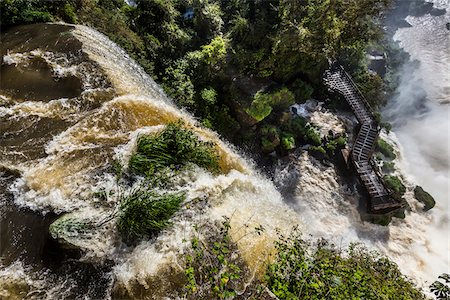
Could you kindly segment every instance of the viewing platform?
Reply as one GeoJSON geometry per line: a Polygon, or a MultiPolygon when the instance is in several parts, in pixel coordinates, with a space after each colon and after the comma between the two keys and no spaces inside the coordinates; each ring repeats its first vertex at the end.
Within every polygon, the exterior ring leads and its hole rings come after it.
{"type": "Polygon", "coordinates": [[[330,91],[337,93],[344,97],[347,102],[350,106],[361,126],[351,150],[351,160],[360,180],[369,194],[370,198],[368,209],[370,213],[386,213],[402,207],[401,203],[392,197],[392,192],[386,185],[372,157],[380,131],[380,128],[367,101],[349,75],[340,65],[333,65],[324,74],[324,82],[330,91]]]}

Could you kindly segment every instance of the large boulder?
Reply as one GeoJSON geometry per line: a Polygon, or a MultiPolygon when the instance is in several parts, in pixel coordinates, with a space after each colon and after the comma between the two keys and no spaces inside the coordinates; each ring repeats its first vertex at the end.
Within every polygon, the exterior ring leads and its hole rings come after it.
{"type": "Polygon", "coordinates": [[[428,192],[424,191],[422,187],[418,186],[416,186],[414,190],[414,194],[416,199],[420,202],[424,204],[424,211],[428,211],[429,210],[435,206],[435,201],[434,199],[428,192]]]}

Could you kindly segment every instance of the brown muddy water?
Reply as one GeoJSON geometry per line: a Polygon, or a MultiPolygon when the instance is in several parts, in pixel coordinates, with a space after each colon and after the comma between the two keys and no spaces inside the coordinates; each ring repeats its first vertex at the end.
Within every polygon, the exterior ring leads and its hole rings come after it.
{"type": "MultiPolygon", "coordinates": [[[[0,87],[0,227],[0,297],[15,299],[56,299],[73,298],[94,299],[113,298],[158,299],[169,296],[176,297],[182,290],[184,280],[182,267],[183,257],[195,224],[215,224],[225,216],[232,216],[233,228],[243,228],[244,223],[262,224],[268,230],[260,237],[253,237],[240,230],[233,233],[242,250],[247,249],[246,263],[256,268],[265,258],[275,236],[275,228],[289,228],[297,222],[295,214],[283,201],[273,184],[258,173],[228,145],[220,140],[216,133],[200,128],[192,117],[176,108],[155,82],[118,47],[103,35],[87,27],[56,24],[38,24],[12,28],[2,34],[1,53],[2,57],[0,87]],[[203,139],[213,141],[220,156],[221,175],[214,175],[201,169],[187,171],[181,174],[172,190],[186,192],[188,204],[195,199],[203,199],[200,206],[186,205],[175,215],[172,226],[151,240],[144,240],[133,248],[121,242],[114,221],[102,222],[110,219],[119,201],[118,185],[109,169],[112,159],[126,163],[133,151],[136,139],[140,134],[158,132],[169,122],[181,119],[203,139]],[[77,232],[68,227],[57,232],[57,241],[49,232],[49,225],[63,215],[70,219],[101,223],[94,231],[77,232]],[[95,192],[106,192],[107,197],[95,197],[95,192]]],[[[120,193],[126,193],[133,187],[120,187],[120,193]]]]}

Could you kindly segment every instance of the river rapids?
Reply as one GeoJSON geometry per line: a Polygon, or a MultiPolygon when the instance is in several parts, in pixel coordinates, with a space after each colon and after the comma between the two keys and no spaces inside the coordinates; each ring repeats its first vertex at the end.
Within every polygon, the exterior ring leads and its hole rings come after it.
{"type": "MultiPolygon", "coordinates": [[[[322,165],[302,151],[294,159],[277,167],[272,181],[259,172],[251,160],[220,138],[216,133],[201,127],[191,115],[177,108],[161,89],[125,52],[103,35],[89,27],[58,24],[37,24],[13,28],[2,35],[1,53],[2,59],[0,83],[0,227],[0,298],[17,299],[56,299],[81,297],[90,298],[175,298],[172,287],[183,272],[180,262],[192,236],[194,225],[210,223],[212,227],[225,216],[230,218],[232,237],[236,242],[246,264],[258,276],[279,231],[287,233],[295,226],[315,238],[324,237],[339,245],[345,246],[352,242],[363,242],[393,259],[405,273],[422,285],[436,276],[427,260],[426,255],[435,255],[432,248],[428,253],[417,252],[417,247],[424,247],[429,241],[424,229],[428,222],[413,210],[406,220],[397,220],[387,228],[361,221],[357,208],[359,196],[341,182],[334,168],[322,165]],[[221,174],[215,175],[201,169],[185,171],[178,178],[174,190],[186,192],[187,197],[180,211],[173,217],[172,224],[154,239],[142,241],[134,248],[122,243],[112,221],[108,221],[121,193],[130,192],[119,190],[114,175],[108,170],[114,159],[125,164],[135,149],[136,139],[140,134],[156,132],[166,124],[181,119],[202,139],[213,142],[220,156],[221,174]],[[97,230],[81,233],[65,232],[66,241],[82,251],[81,255],[63,248],[49,236],[48,227],[63,213],[71,217],[99,223],[97,230]],[[262,235],[247,234],[246,228],[265,227],[262,235]],[[106,193],[107,197],[94,197],[99,192],[106,193]]],[[[327,122],[337,128],[343,128],[338,119],[327,112],[314,114],[314,123],[327,122]]]]}

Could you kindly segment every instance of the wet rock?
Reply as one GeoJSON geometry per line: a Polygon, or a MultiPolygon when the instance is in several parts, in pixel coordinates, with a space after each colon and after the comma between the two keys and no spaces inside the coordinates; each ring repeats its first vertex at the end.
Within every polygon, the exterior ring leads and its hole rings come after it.
{"type": "Polygon", "coordinates": [[[429,210],[435,206],[435,201],[434,199],[428,192],[424,191],[422,187],[418,186],[416,186],[414,190],[414,195],[416,199],[420,202],[424,204],[424,208],[423,209],[424,211],[428,211],[429,210]]]}

